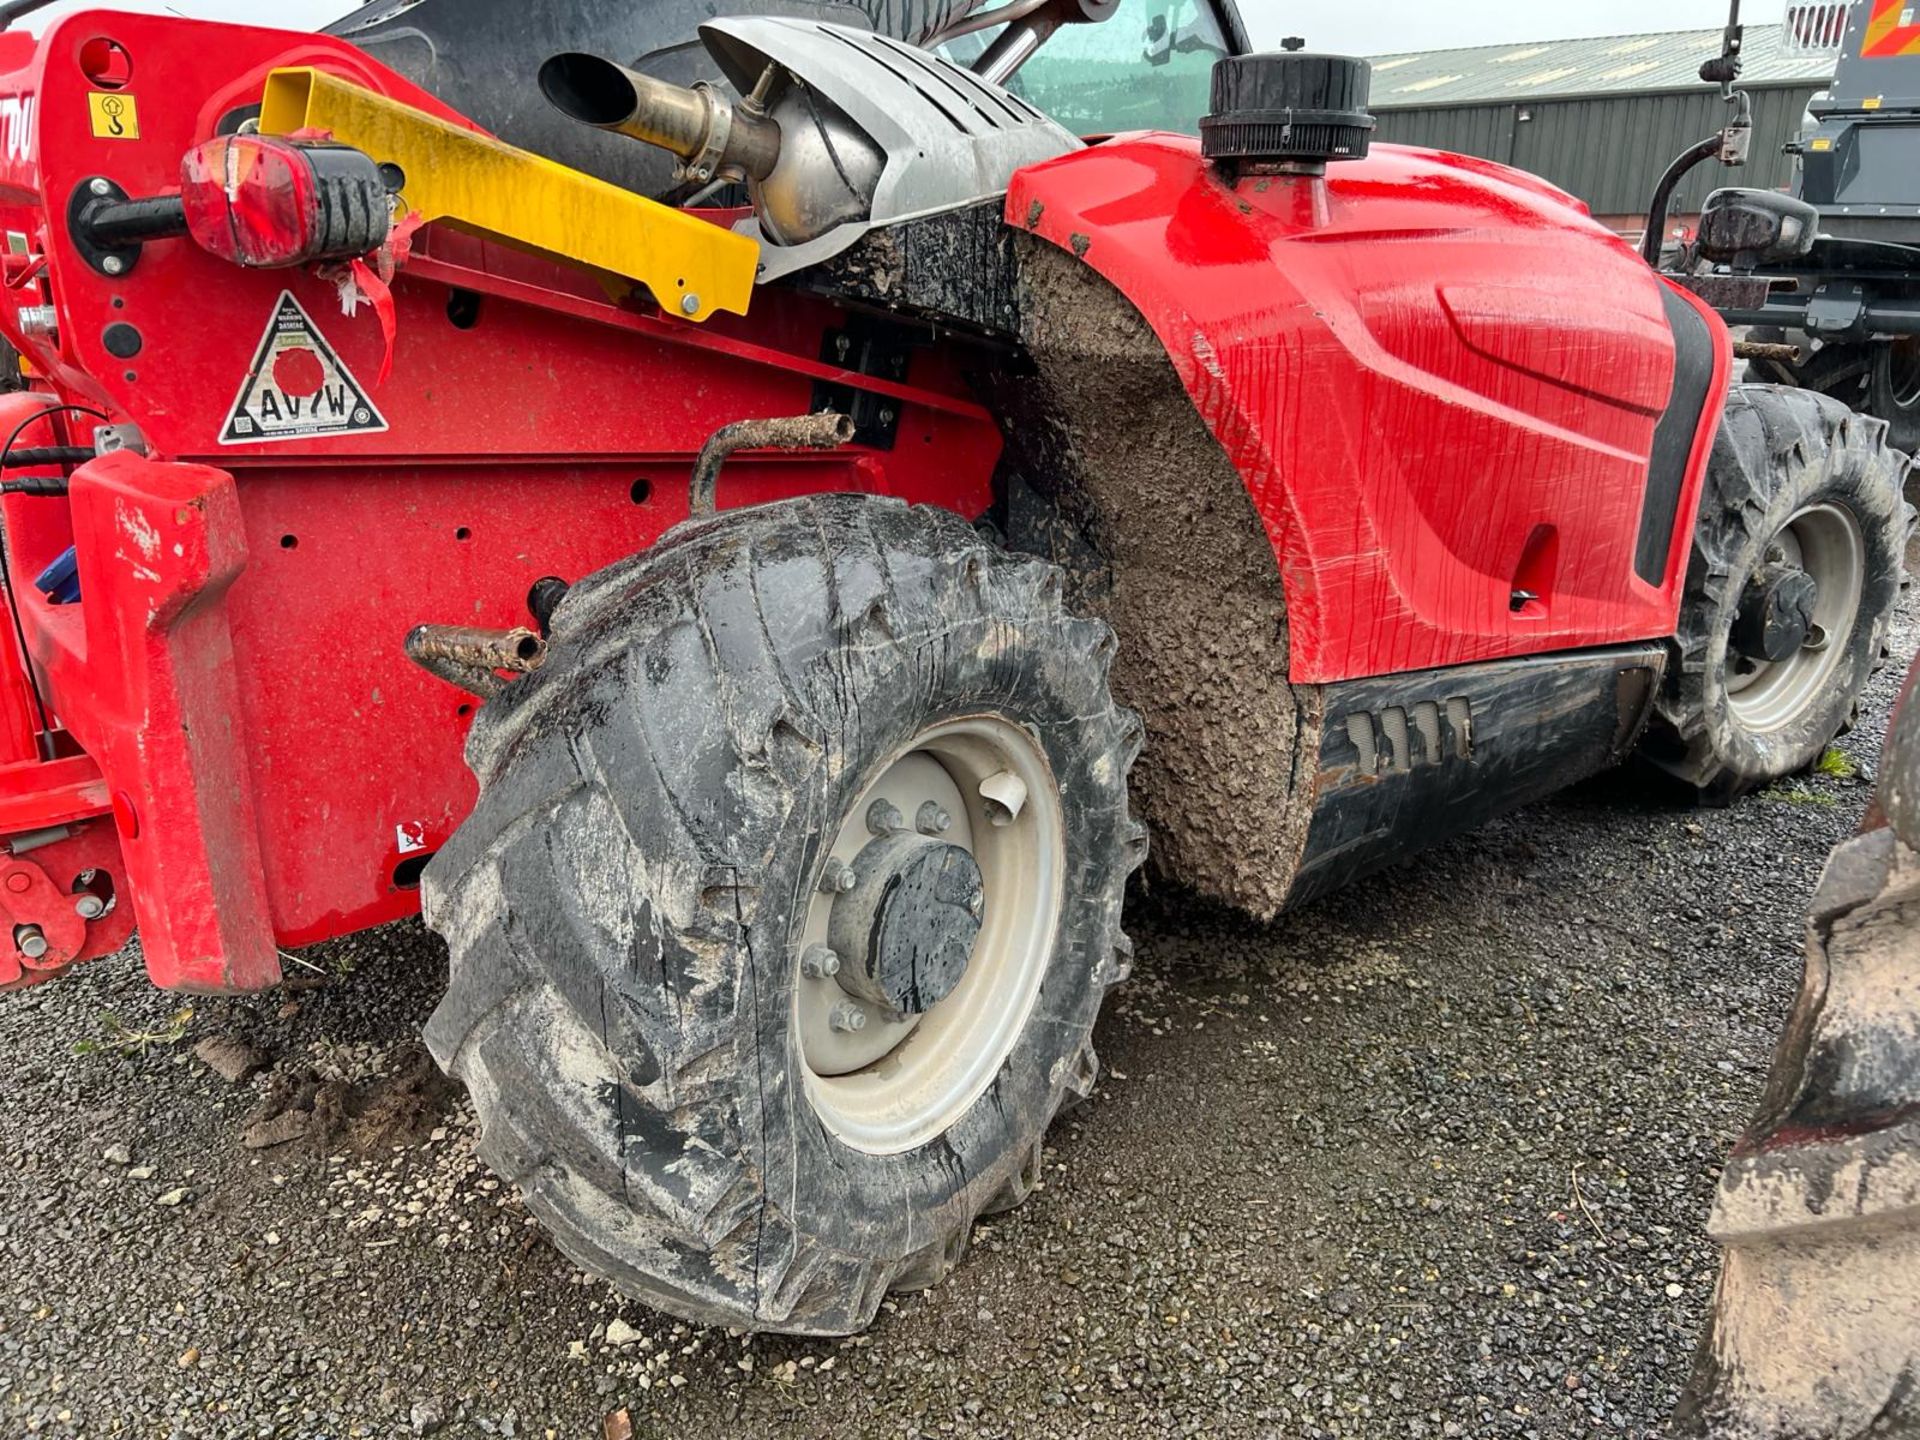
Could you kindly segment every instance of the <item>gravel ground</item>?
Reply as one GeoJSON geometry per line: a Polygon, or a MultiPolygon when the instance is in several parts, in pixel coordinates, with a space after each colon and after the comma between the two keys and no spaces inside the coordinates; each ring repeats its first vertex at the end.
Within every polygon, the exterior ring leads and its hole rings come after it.
{"type": "MultiPolygon", "coordinates": [[[[414,1038],[444,982],[445,949],[415,923],[314,950],[288,992],[193,1004],[151,991],[133,952],[0,1003],[0,1434],[97,1437],[601,1436],[605,1416],[626,1409],[638,1439],[794,1435],[1436,1437],[1654,1435],[1678,1395],[1711,1294],[1716,1260],[1701,1227],[1721,1157],[1754,1103],[1800,969],[1800,913],[1828,849],[1858,822],[1899,666],[1880,675],[1840,765],[1720,811],[1691,809],[1624,776],[1592,783],[1267,929],[1149,895],[1133,907],[1137,978],[1100,1026],[1107,1076],[1097,1100],[1055,1131],[1044,1186],[1023,1210],[979,1228],[970,1260],[939,1290],[890,1302],[869,1335],[847,1342],[803,1342],[692,1329],[650,1313],[575,1272],[473,1156],[471,1111],[424,1068],[414,1038]],[[229,1084],[193,1052],[218,1036],[257,1047],[272,1069],[229,1084]]],[[[1894,649],[1911,654],[1916,613],[1907,607],[1894,649]]]]}

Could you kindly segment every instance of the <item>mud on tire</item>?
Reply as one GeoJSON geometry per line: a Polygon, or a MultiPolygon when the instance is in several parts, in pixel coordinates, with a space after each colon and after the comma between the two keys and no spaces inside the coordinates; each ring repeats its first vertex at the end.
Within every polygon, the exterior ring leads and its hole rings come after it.
{"type": "MultiPolygon", "coordinates": [[[[1751,382],[1786,385],[1829,395],[1860,413],[1887,421],[1889,444],[1909,455],[1920,449],[1920,395],[1915,395],[1914,340],[1892,342],[1827,343],[1807,354],[1798,364],[1784,360],[1755,360],[1747,365],[1744,377],[1751,382]]],[[[1812,341],[1804,332],[1788,332],[1778,327],[1752,327],[1747,334],[1750,341],[1777,344],[1793,342],[1811,349],[1812,341]]]]}
{"type": "Polygon", "coordinates": [[[1888,446],[1884,424],[1852,413],[1836,400],[1809,391],[1758,385],[1733,387],[1709,466],[1682,598],[1675,650],[1642,747],[1647,759],[1712,796],[1728,797],[1807,767],[1851,719],[1858,697],[1879,660],[1901,577],[1907,522],[1901,491],[1909,461],[1888,446]],[[1826,637],[1836,652],[1816,692],[1782,714],[1755,721],[1753,701],[1736,702],[1746,664],[1731,639],[1748,582],[1777,551],[1779,537],[1812,511],[1857,528],[1860,565],[1858,605],[1845,634],[1826,637]]]}
{"type": "Polygon", "coordinates": [[[1111,629],[1063,612],[1056,570],[992,548],[947,513],[844,494],[793,500],[684,525],[653,549],[578,583],[556,611],[548,663],[481,711],[467,749],[482,792],[474,813],[425,874],[425,914],[453,952],[449,992],[426,1028],[433,1055],[470,1087],[482,1125],[481,1156],[515,1185],[567,1255],[628,1293],[693,1321],[831,1335],[864,1327],[888,1291],[935,1283],[962,1254],[976,1216],[1019,1203],[1037,1178],[1042,1133],[1068,1096],[1086,1094],[1098,1075],[1089,1035],[1106,990],[1129,970],[1120,914],[1125,877],[1145,857],[1145,831],[1129,817],[1125,782],[1143,732],[1108,693],[1111,629]],[[1058,917],[1030,1013],[986,1087],[942,1134],[893,1154],[843,1144],[813,1105],[796,1029],[797,937],[842,820],[892,754],[939,721],[998,715],[1031,737],[1056,783],[1062,849],[1058,917]]]}

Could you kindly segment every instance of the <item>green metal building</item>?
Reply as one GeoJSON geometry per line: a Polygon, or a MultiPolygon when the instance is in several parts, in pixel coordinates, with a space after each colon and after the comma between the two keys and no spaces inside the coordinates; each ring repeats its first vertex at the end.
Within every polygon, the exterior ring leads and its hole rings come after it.
{"type": "MultiPolygon", "coordinates": [[[[1716,88],[1698,80],[1698,66],[1721,50],[1718,29],[1375,56],[1372,99],[1380,140],[1446,149],[1501,161],[1543,176],[1587,202],[1594,213],[1624,232],[1638,234],[1657,180],[1675,156],[1725,124],[1729,113],[1716,88]]],[[[1835,51],[1783,25],[1752,25],[1745,32],[1743,87],[1752,95],[1755,129],[1750,163],[1743,173],[1712,165],[1699,168],[1675,197],[1673,215],[1685,224],[1709,190],[1728,184],[1783,189],[1792,181],[1792,161],[1781,148],[1800,134],[1808,100],[1830,84],[1835,51]]]]}

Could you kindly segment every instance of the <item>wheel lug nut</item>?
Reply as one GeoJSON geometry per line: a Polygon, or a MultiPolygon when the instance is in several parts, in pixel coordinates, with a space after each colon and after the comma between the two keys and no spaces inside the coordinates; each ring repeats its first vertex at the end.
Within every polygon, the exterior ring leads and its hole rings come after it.
{"type": "Polygon", "coordinates": [[[824,945],[812,945],[804,951],[801,960],[801,971],[806,977],[816,979],[828,979],[837,975],[841,967],[840,959],[836,952],[824,945]]]}
{"type": "Polygon", "coordinates": [[[851,867],[837,859],[829,859],[823,871],[819,888],[825,894],[841,894],[851,891],[858,884],[858,875],[851,867]]]}
{"type": "Polygon", "coordinates": [[[916,827],[920,834],[931,836],[943,834],[951,828],[953,818],[936,801],[928,800],[919,807],[916,817],[916,827]]]}
{"type": "Polygon", "coordinates": [[[835,1006],[829,1015],[829,1022],[832,1029],[838,1032],[851,1033],[864,1029],[868,1021],[868,1015],[864,1008],[851,1002],[844,1002],[835,1006]]]}
{"type": "Polygon", "coordinates": [[[876,836],[884,836],[907,828],[904,818],[898,807],[881,798],[870,805],[866,815],[866,823],[870,832],[876,836]]]}

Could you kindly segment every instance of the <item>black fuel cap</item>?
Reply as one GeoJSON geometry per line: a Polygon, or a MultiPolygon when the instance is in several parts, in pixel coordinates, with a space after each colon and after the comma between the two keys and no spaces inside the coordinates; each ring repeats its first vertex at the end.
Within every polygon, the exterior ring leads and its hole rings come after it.
{"type": "Polygon", "coordinates": [[[1202,149],[1207,159],[1242,170],[1271,165],[1318,169],[1330,161],[1362,159],[1367,155],[1375,122],[1368,110],[1372,66],[1364,59],[1292,50],[1225,58],[1214,64],[1211,82],[1211,112],[1200,121],[1202,149]]]}

